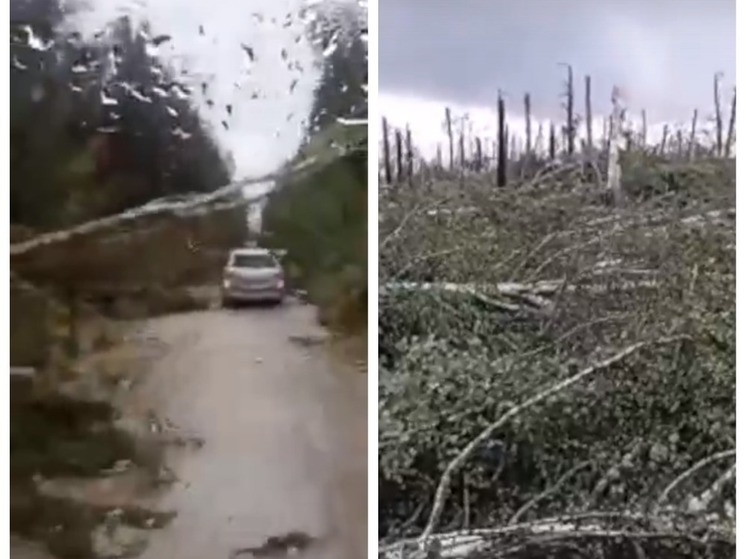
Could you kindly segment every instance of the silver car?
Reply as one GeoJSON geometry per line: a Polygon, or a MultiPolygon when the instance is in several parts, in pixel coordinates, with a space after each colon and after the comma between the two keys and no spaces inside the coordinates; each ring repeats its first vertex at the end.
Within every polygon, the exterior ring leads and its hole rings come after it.
{"type": "Polygon", "coordinates": [[[251,302],[270,301],[278,304],[283,302],[286,291],[284,273],[281,265],[269,250],[260,248],[245,248],[233,250],[230,254],[223,273],[221,296],[222,306],[227,307],[239,302],[251,302]]]}

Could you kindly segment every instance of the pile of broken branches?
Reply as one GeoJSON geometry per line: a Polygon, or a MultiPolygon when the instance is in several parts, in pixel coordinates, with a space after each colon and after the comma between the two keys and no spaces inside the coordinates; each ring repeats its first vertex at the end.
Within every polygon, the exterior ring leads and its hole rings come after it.
{"type": "MultiPolygon", "coordinates": [[[[419,191],[387,190],[380,196],[380,247],[379,534],[384,557],[641,557],[734,557],[735,475],[735,223],[734,184],[727,172],[703,170],[694,173],[699,180],[630,200],[622,207],[614,207],[583,184],[576,189],[497,191],[479,183],[419,191]]],[[[664,183],[675,183],[678,170],[666,165],[664,183]]]]}

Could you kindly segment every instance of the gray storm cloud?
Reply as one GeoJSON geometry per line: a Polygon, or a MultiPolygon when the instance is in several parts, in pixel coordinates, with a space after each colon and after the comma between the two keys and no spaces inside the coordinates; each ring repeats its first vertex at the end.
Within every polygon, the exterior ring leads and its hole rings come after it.
{"type": "Polygon", "coordinates": [[[498,87],[518,106],[523,92],[531,92],[537,117],[556,117],[560,113],[560,93],[566,71],[558,63],[571,63],[575,69],[575,88],[582,87],[583,74],[592,75],[594,106],[607,107],[612,86],[623,86],[631,106],[646,109],[651,118],[658,121],[685,121],[695,107],[708,112],[713,106],[712,78],[716,72],[724,72],[726,87],[735,83],[735,0],[458,0],[379,0],[379,66],[381,91],[389,94],[413,96],[473,106],[493,106],[498,87]]]}

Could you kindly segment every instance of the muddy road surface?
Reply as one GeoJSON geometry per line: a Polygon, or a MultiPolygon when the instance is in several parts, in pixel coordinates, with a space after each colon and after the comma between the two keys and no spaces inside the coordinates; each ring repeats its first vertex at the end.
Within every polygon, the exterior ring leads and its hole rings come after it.
{"type": "MultiPolygon", "coordinates": [[[[177,516],[165,529],[153,531],[143,559],[213,559],[252,557],[250,553],[233,555],[234,550],[261,546],[269,538],[297,531],[312,537],[312,543],[296,556],[312,559],[361,559],[366,556],[367,507],[366,454],[366,375],[331,359],[326,348],[313,341],[324,333],[316,326],[314,308],[293,302],[277,308],[254,307],[183,314],[150,321],[143,326],[144,334],[158,338],[167,349],[135,392],[137,404],[154,408],[163,427],[205,440],[201,448],[175,447],[167,452],[167,463],[177,478],[160,499],[159,508],[177,511],[177,516]]],[[[285,550],[277,548],[275,557],[282,557],[285,550]]]]}

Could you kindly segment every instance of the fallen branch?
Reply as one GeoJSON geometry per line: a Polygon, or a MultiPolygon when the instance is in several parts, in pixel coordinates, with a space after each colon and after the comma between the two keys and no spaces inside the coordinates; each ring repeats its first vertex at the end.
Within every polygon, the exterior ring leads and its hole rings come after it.
{"type": "Polygon", "coordinates": [[[599,371],[606,369],[647,346],[666,344],[681,340],[681,336],[661,339],[651,342],[638,342],[627,347],[609,358],[588,367],[578,373],[555,384],[543,390],[507,411],[498,420],[487,427],[476,437],[449,463],[441,477],[435,496],[434,503],[427,525],[419,539],[419,543],[424,543],[431,535],[441,516],[450,487],[452,474],[463,465],[477,448],[491,436],[493,432],[500,428],[510,420],[525,410],[541,402],[599,371]]]}
{"type": "Polygon", "coordinates": [[[698,497],[693,497],[689,502],[687,506],[689,512],[702,512],[708,510],[714,500],[722,491],[727,483],[735,479],[736,473],[736,464],[734,463],[731,467],[718,477],[713,484],[698,497]]]}
{"type": "Polygon", "coordinates": [[[599,324],[615,321],[630,317],[630,313],[623,313],[618,315],[612,315],[603,317],[581,324],[576,325],[554,339],[550,342],[539,347],[525,352],[519,355],[518,357],[524,359],[536,355],[554,347],[560,342],[570,337],[580,331],[586,329],[591,328],[599,324]]]}
{"type": "MultiPolygon", "coordinates": [[[[546,297],[554,295],[561,289],[563,284],[563,280],[542,280],[531,283],[511,283],[483,284],[440,282],[388,282],[379,286],[379,295],[396,292],[419,291],[425,292],[430,291],[450,292],[489,299],[489,295],[494,295],[522,299],[535,307],[548,307],[553,304],[546,297]]],[[[631,290],[657,287],[658,283],[653,280],[642,280],[638,281],[627,281],[611,286],[605,284],[589,285],[567,285],[566,289],[570,291],[583,290],[594,294],[605,293],[616,290],[631,290]]],[[[518,306],[512,310],[518,310],[518,306]]]]}
{"type": "Polygon", "coordinates": [[[732,456],[736,456],[736,448],[716,453],[700,460],[673,480],[663,491],[658,498],[654,509],[654,513],[658,512],[672,491],[676,489],[679,485],[688,479],[700,470],[712,463],[732,456]]]}
{"type": "Polygon", "coordinates": [[[260,177],[243,179],[232,182],[209,193],[194,193],[167,197],[153,200],[141,206],[127,210],[119,214],[91,221],[63,230],[43,234],[22,242],[10,245],[10,257],[22,255],[47,245],[63,242],[127,224],[145,218],[149,218],[161,215],[172,215],[176,217],[184,217],[200,215],[210,211],[224,210],[239,205],[249,205],[263,201],[274,186],[274,182],[292,174],[306,173],[310,166],[316,162],[316,157],[311,157],[292,166],[260,177]],[[247,193],[247,187],[255,187],[255,192],[247,193]]]}
{"type": "MultiPolygon", "coordinates": [[[[437,542],[441,552],[441,557],[465,557],[474,552],[480,551],[499,539],[518,535],[527,542],[535,537],[560,536],[568,533],[570,538],[584,533],[589,535],[628,533],[642,537],[646,534],[677,538],[682,537],[682,532],[673,528],[686,517],[675,511],[662,516],[652,516],[641,512],[621,511],[589,511],[563,515],[494,528],[486,528],[454,531],[431,535],[427,543],[437,542]],[[603,526],[615,526],[608,530],[603,526]]],[[[379,546],[379,556],[402,558],[404,550],[417,546],[421,541],[417,538],[408,538],[392,543],[379,546]]],[[[684,538],[691,537],[684,532],[684,538]]]]}
{"type": "MultiPolygon", "coordinates": [[[[63,230],[43,234],[23,242],[12,244],[10,248],[11,258],[25,254],[47,245],[70,241],[74,238],[82,237],[148,218],[164,215],[173,215],[177,217],[183,217],[201,213],[207,205],[214,204],[228,197],[233,197],[248,185],[264,183],[274,180],[274,175],[257,179],[240,181],[232,183],[209,194],[199,194],[189,195],[177,198],[156,200],[116,215],[94,220],[63,230]]],[[[266,197],[266,192],[250,198],[241,198],[239,204],[252,204],[260,201],[266,197]]],[[[217,209],[226,209],[222,205],[217,209]]]]}
{"type": "Polygon", "coordinates": [[[566,172],[571,172],[575,170],[582,170],[582,162],[578,161],[572,161],[572,162],[557,166],[556,163],[552,162],[546,165],[537,172],[533,178],[520,186],[520,188],[526,190],[535,188],[550,179],[566,172]]]}
{"type": "Polygon", "coordinates": [[[399,236],[409,221],[417,214],[423,212],[427,212],[434,208],[436,208],[445,201],[441,200],[425,207],[417,205],[406,214],[396,228],[384,237],[379,243],[379,251],[383,250],[386,246],[399,236]]]}
{"type": "Polygon", "coordinates": [[[553,494],[569,479],[580,470],[591,464],[588,460],[573,467],[560,477],[557,482],[538,495],[534,497],[522,506],[519,509],[508,521],[508,525],[515,525],[521,517],[540,501],[553,494]]]}

